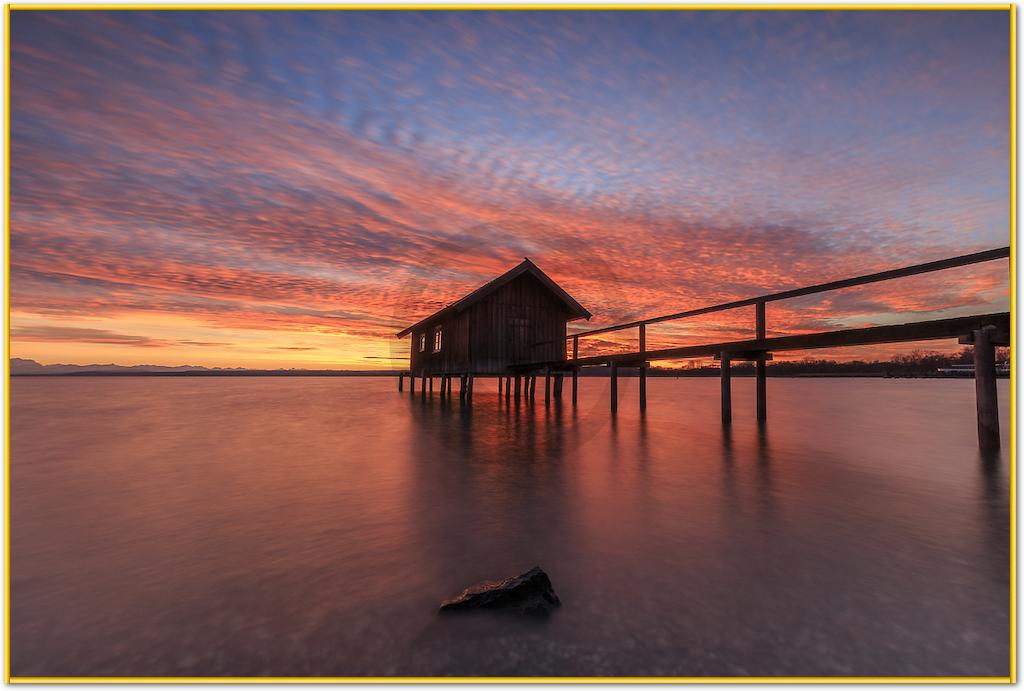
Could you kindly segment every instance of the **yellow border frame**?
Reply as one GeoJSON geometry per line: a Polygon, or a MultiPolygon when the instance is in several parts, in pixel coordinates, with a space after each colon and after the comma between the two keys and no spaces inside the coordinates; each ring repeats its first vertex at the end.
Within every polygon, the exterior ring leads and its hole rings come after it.
{"type": "Polygon", "coordinates": [[[819,683],[931,683],[935,684],[970,683],[1017,683],[1017,653],[1016,412],[1017,347],[1016,328],[1017,125],[1017,37],[1015,4],[951,4],[807,3],[773,4],[588,3],[584,4],[438,3],[426,5],[401,3],[307,4],[254,3],[230,4],[103,3],[89,4],[6,3],[4,7],[6,54],[4,118],[4,192],[6,209],[4,240],[7,262],[4,267],[4,336],[8,357],[4,358],[4,598],[4,682],[34,684],[115,684],[138,683],[170,684],[203,683],[239,684],[254,683],[345,683],[514,684],[533,683],[570,684],[649,683],[693,683],[716,684],[745,683],[796,684],[819,683]],[[39,10],[335,10],[463,10],[709,10],[729,11],[746,10],[767,11],[806,10],[833,11],[840,10],[929,11],[1002,10],[1010,13],[1010,263],[1011,364],[1010,387],[1010,487],[1011,499],[1010,674],[1006,677],[664,677],[130,677],[11,677],[10,672],[10,385],[9,361],[10,345],[10,78],[11,70],[10,11],[39,10]]]}

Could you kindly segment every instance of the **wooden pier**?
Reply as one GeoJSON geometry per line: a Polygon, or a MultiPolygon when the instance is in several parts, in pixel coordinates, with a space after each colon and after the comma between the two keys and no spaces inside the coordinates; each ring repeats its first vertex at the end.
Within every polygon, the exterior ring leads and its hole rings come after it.
{"type": "MultiPolygon", "coordinates": [[[[561,400],[563,376],[572,377],[572,404],[577,404],[580,368],[602,366],[608,368],[610,379],[610,409],[617,411],[619,370],[623,368],[638,368],[639,404],[642,411],[647,405],[646,387],[649,362],[711,356],[720,361],[722,422],[727,425],[732,421],[731,364],[737,361],[755,362],[756,398],[756,417],[761,423],[767,419],[767,364],[773,353],[837,347],[875,345],[915,341],[955,339],[974,348],[979,445],[985,450],[996,450],[1000,446],[996,386],[995,347],[1011,345],[1011,314],[1003,312],[803,334],[768,337],[766,307],[771,302],[1008,258],[1011,248],[1003,247],[985,251],[733,301],[580,332],[565,336],[571,343],[571,358],[512,365],[503,372],[479,373],[475,376],[497,376],[500,395],[503,381],[506,402],[514,395],[516,402],[524,394],[529,401],[534,400],[537,375],[544,375],[544,401],[561,400]],[[750,339],[648,350],[646,326],[748,306],[755,306],[754,337],[750,339]],[[628,329],[638,329],[638,349],[634,352],[579,356],[579,339],[628,329]]],[[[471,398],[473,375],[459,375],[463,379],[459,397],[471,398]]],[[[441,392],[450,391],[450,374],[442,374],[441,392]]],[[[410,377],[410,390],[414,391],[414,378],[410,377]]],[[[404,386],[399,375],[399,391],[404,386]]],[[[425,381],[421,385],[421,392],[427,388],[425,381]]]]}

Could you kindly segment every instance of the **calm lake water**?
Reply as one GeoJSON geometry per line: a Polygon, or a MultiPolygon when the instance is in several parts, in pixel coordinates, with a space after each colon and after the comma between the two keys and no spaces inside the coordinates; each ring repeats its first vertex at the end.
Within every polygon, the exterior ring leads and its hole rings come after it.
{"type": "Polygon", "coordinates": [[[978,455],[972,380],[769,379],[769,423],[760,430],[754,420],[753,379],[734,379],[734,423],[727,433],[719,422],[719,383],[713,379],[652,379],[646,416],[637,412],[636,380],[622,381],[618,416],[607,412],[607,379],[581,379],[580,406],[543,404],[506,406],[491,381],[478,381],[472,406],[397,392],[392,378],[15,378],[12,382],[12,675],[1008,675],[1009,665],[1010,518],[1008,381],[999,381],[1004,452],[992,460],[978,455]],[[548,571],[564,606],[547,620],[437,615],[438,603],[476,581],[518,574],[536,564],[548,571]]]}

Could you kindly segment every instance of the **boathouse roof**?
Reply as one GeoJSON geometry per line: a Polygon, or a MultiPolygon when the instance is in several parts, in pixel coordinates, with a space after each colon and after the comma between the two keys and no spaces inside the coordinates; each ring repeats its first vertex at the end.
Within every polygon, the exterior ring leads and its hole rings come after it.
{"type": "Polygon", "coordinates": [[[548,276],[527,257],[520,264],[460,299],[397,333],[400,338],[416,330],[444,320],[449,317],[462,311],[524,274],[531,274],[566,306],[570,321],[580,319],[589,319],[593,315],[548,276]]]}

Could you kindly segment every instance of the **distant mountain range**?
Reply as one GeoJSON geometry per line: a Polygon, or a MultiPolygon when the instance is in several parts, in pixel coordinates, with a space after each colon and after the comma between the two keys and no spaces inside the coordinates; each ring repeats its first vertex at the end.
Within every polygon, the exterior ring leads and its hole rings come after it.
{"type": "Polygon", "coordinates": [[[19,358],[10,358],[10,375],[15,376],[79,375],[151,375],[238,376],[386,376],[394,373],[387,371],[285,369],[262,370],[241,368],[210,368],[201,366],[185,365],[176,366],[144,365],[127,366],[114,364],[91,364],[87,365],[67,364],[43,365],[31,359],[19,358]]]}

